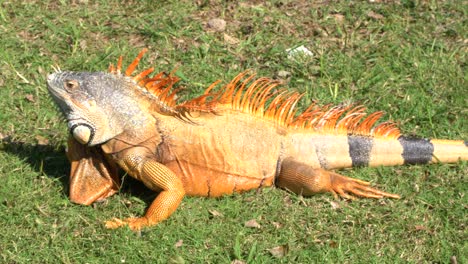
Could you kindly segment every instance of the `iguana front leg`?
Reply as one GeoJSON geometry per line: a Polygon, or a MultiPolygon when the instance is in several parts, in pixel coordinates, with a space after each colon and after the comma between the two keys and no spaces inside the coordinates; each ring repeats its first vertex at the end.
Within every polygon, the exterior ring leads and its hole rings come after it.
{"type": "Polygon", "coordinates": [[[119,162],[122,168],[126,170],[131,175],[144,183],[148,187],[153,190],[162,190],[152,203],[143,217],[135,218],[128,218],[124,220],[116,219],[106,222],[105,226],[112,229],[122,226],[127,225],[133,230],[137,230],[143,227],[154,225],[163,220],[167,219],[177,208],[185,195],[185,191],[181,180],[169,168],[158,162],[152,157],[143,156],[136,154],[125,155],[125,158],[119,162]]]}
{"type": "Polygon", "coordinates": [[[301,195],[308,196],[318,193],[331,192],[336,198],[340,196],[346,199],[354,199],[354,195],[369,198],[381,198],[385,197],[396,198],[400,198],[398,195],[387,193],[371,187],[369,182],[351,178],[329,171],[319,168],[313,168],[305,164],[296,161],[292,158],[287,158],[282,163],[281,170],[275,184],[279,187],[287,189],[301,195]]]}

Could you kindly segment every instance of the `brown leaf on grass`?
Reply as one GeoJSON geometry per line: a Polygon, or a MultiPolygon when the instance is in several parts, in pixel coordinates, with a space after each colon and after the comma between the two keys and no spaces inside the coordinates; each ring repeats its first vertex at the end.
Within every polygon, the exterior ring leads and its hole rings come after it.
{"type": "Polygon", "coordinates": [[[285,245],[278,246],[267,250],[275,257],[278,258],[284,257],[287,254],[289,250],[289,246],[287,244],[285,245]]]}
{"type": "Polygon", "coordinates": [[[423,231],[427,231],[428,230],[427,227],[426,227],[422,225],[416,225],[414,226],[416,230],[421,231],[422,230],[423,231]]]}
{"type": "Polygon", "coordinates": [[[251,196],[249,197],[244,198],[244,201],[247,202],[251,202],[255,200],[255,197],[251,196]]]}
{"type": "Polygon", "coordinates": [[[334,14],[332,15],[337,23],[341,23],[343,22],[345,17],[343,16],[345,15],[339,14],[334,14]]]}
{"type": "Polygon", "coordinates": [[[223,217],[224,215],[218,211],[216,210],[208,210],[210,214],[214,217],[223,217]]]}
{"type": "Polygon", "coordinates": [[[261,228],[261,225],[254,219],[252,219],[250,220],[246,222],[245,222],[244,226],[246,227],[255,228],[261,228]]]}
{"type": "Polygon", "coordinates": [[[183,240],[181,239],[182,240],[178,240],[174,245],[175,248],[178,248],[182,246],[183,244],[183,240]]]}
{"type": "Polygon", "coordinates": [[[34,138],[37,140],[38,145],[47,145],[49,144],[49,140],[46,138],[42,136],[38,135],[34,138]]]}
{"type": "Polygon", "coordinates": [[[450,263],[453,264],[457,264],[458,262],[456,256],[451,256],[450,259],[450,263]]]}
{"type": "Polygon", "coordinates": [[[283,70],[280,70],[276,72],[276,77],[280,78],[281,79],[285,79],[291,77],[292,73],[291,75],[291,72],[283,70]]]}
{"type": "Polygon", "coordinates": [[[215,19],[210,19],[207,24],[207,25],[209,29],[217,32],[221,32],[225,30],[226,28],[226,21],[222,19],[218,18],[213,18],[215,19]]]}
{"type": "Polygon", "coordinates": [[[129,45],[133,47],[145,47],[147,45],[145,41],[144,37],[138,34],[129,34],[128,38],[129,40],[129,45]]]}
{"type": "Polygon", "coordinates": [[[81,49],[81,50],[85,50],[88,46],[88,44],[86,40],[81,40],[79,41],[79,45],[81,49]]]}
{"type": "Polygon", "coordinates": [[[384,18],[384,16],[380,14],[376,13],[373,11],[369,11],[367,14],[367,16],[371,18],[376,20],[380,20],[384,18]]]}
{"type": "Polygon", "coordinates": [[[283,225],[281,223],[277,222],[272,222],[273,226],[277,229],[281,228],[283,225]]]}
{"type": "Polygon", "coordinates": [[[0,132],[0,141],[8,138],[9,137],[0,132]]]}
{"type": "Polygon", "coordinates": [[[340,209],[341,207],[339,203],[334,201],[330,201],[330,202],[332,209],[337,210],[335,209],[340,209]]]}
{"type": "Polygon", "coordinates": [[[183,257],[179,255],[174,255],[176,256],[172,256],[168,261],[168,263],[173,264],[182,264],[186,263],[186,262],[183,257]]]}
{"type": "Polygon", "coordinates": [[[33,95],[31,94],[26,94],[25,97],[26,100],[33,103],[35,102],[35,99],[33,95]]]}
{"type": "Polygon", "coordinates": [[[240,43],[240,40],[225,33],[224,34],[224,42],[230,45],[235,45],[240,43]]]}
{"type": "Polygon", "coordinates": [[[230,263],[233,264],[246,264],[246,262],[239,260],[235,259],[237,260],[234,260],[230,263]]]}

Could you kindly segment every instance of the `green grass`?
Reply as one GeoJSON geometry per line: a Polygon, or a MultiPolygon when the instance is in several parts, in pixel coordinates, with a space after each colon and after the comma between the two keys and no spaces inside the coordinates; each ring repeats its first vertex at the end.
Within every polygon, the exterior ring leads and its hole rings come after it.
{"type": "Polygon", "coordinates": [[[351,101],[364,104],[372,111],[385,110],[388,118],[397,121],[406,135],[467,140],[468,123],[467,68],[467,6],[461,1],[420,1],[402,0],[395,3],[370,3],[362,1],[323,4],[319,1],[223,1],[157,1],[136,1],[131,4],[122,4],[118,1],[0,1],[0,194],[0,262],[7,263],[160,263],[229,263],[235,260],[251,263],[342,263],[449,262],[453,255],[460,264],[468,262],[467,205],[467,162],[450,165],[442,165],[344,170],[342,174],[371,181],[384,190],[403,195],[401,200],[382,200],[334,201],[330,195],[319,195],[305,199],[277,189],[269,189],[216,199],[186,198],[170,220],[136,234],[128,229],[106,230],[102,224],[106,219],[143,214],[147,205],[156,196],[136,182],[126,179],[123,191],[104,202],[87,207],[71,204],[67,197],[68,163],[64,154],[66,127],[47,93],[45,77],[54,64],[65,70],[102,71],[122,53],[128,63],[143,46],[151,50],[141,64],[167,71],[177,68],[186,89],[182,97],[195,96],[216,79],[229,80],[241,71],[250,68],[257,70],[260,75],[274,77],[281,69],[292,73],[285,81],[289,87],[306,93],[303,107],[316,98],[324,104],[351,101]],[[288,61],[285,49],[303,45],[314,53],[314,57],[288,61]],[[216,17],[224,18],[228,24],[225,33],[207,31],[206,21],[216,17]],[[276,259],[268,250],[285,244],[289,250],[285,256],[276,259]],[[244,222],[255,218],[261,228],[244,227],[244,222]],[[226,44],[223,33],[240,40],[238,44],[226,44]],[[222,216],[216,216],[209,212],[218,211],[222,216]]]}

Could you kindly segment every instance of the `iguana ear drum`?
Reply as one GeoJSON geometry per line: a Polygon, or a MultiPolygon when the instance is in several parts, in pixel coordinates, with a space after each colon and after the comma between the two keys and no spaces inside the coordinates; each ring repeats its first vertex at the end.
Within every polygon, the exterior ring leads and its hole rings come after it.
{"type": "Polygon", "coordinates": [[[94,130],[90,125],[83,123],[73,125],[70,129],[70,131],[73,136],[79,143],[84,144],[89,144],[92,140],[94,136],[94,130]]]}

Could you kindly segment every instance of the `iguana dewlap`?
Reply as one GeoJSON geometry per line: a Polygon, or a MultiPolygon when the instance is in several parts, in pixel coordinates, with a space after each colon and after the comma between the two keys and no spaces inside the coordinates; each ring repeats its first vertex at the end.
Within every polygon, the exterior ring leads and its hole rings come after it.
{"type": "Polygon", "coordinates": [[[379,112],[367,115],[364,107],[347,105],[320,107],[314,104],[300,114],[296,113],[296,105],[301,95],[295,92],[289,92],[277,88],[278,83],[266,78],[254,79],[254,74],[242,73],[220,90],[213,90],[217,83],[210,86],[202,96],[177,104],[175,100],[176,92],[171,88],[179,79],[171,74],[160,73],[149,78],[152,68],[135,75],[134,70],[146,50],[143,50],[125,71],[121,72],[122,57],[115,68],[112,64],[108,72],[57,72],[48,76],[48,89],[67,120],[70,133],[67,155],[71,163],[70,198],[73,202],[87,205],[114,194],[120,188],[119,167],[151,189],[160,192],[143,217],[108,221],[105,226],[112,228],[128,225],[133,229],[153,225],[169,217],[176,209],[185,195],[214,197],[274,185],[305,195],[327,192],[347,198],[358,196],[374,198],[399,197],[370,187],[368,182],[342,176],[329,170],[349,167],[453,162],[468,160],[467,141],[413,139],[401,136],[399,130],[390,122],[376,123],[383,113],[379,112]]]}

